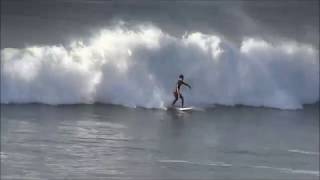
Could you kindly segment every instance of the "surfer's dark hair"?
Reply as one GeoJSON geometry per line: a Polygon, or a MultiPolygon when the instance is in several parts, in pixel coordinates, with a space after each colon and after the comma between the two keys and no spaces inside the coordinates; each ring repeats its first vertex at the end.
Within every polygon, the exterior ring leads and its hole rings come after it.
{"type": "Polygon", "coordinates": [[[179,78],[184,79],[184,77],[181,73],[179,76],[179,78]]]}

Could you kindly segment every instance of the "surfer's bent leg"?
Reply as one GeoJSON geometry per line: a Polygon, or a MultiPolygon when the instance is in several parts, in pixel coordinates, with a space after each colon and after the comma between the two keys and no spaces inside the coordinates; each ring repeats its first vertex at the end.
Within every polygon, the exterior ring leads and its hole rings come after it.
{"type": "Polygon", "coordinates": [[[175,104],[178,99],[178,96],[176,92],[174,92],[174,96],[175,98],[173,102],[172,101],[172,106],[175,104]]]}
{"type": "Polygon", "coordinates": [[[182,95],[180,93],[181,105],[183,106],[181,106],[183,109],[184,105],[184,99],[182,95]]]}

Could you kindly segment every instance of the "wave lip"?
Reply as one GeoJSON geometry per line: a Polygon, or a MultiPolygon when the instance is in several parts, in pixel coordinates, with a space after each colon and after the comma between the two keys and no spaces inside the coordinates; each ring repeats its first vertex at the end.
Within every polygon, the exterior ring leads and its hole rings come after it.
{"type": "Polygon", "coordinates": [[[7,48],[1,50],[1,103],[40,103],[57,105],[62,104],[101,103],[122,105],[131,107],[166,108],[172,101],[172,94],[177,76],[181,73],[185,74],[186,79],[193,87],[191,91],[183,90],[187,104],[193,105],[198,104],[210,105],[214,104],[260,106],[284,109],[297,109],[302,108],[303,104],[311,104],[319,101],[319,61],[318,57],[319,51],[310,45],[296,42],[283,42],[275,44],[259,39],[251,38],[244,39],[239,47],[217,35],[198,32],[190,33],[180,37],[171,36],[155,26],[145,25],[138,25],[137,28],[128,28],[120,26],[107,28],[96,34],[86,43],[79,41],[72,42],[69,47],[59,46],[29,46],[21,49],[7,48]]]}

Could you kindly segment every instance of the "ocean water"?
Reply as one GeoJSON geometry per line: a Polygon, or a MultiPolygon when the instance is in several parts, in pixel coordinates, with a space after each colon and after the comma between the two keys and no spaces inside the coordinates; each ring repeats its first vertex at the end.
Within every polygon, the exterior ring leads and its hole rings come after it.
{"type": "Polygon", "coordinates": [[[143,0],[139,1],[125,0],[116,1],[102,0],[1,0],[1,51],[0,88],[1,120],[1,179],[141,179],[195,179],[256,180],[260,179],[291,180],[319,179],[319,30],[319,1],[272,1],[268,0],[250,1],[239,0],[231,1],[157,1],[143,0]],[[185,80],[193,89],[181,89],[187,106],[198,107],[190,112],[179,112],[166,109],[172,101],[172,94],[179,74],[184,74],[185,80]]]}
{"type": "Polygon", "coordinates": [[[294,180],[319,179],[319,105],[310,105],[298,110],[283,110],[268,108],[259,108],[240,106],[219,106],[186,112],[181,112],[170,110],[135,108],[129,108],[121,106],[99,104],[89,105],[60,105],[56,106],[36,104],[27,104],[23,105],[1,105],[1,179],[170,179],[243,179],[247,180],[268,179],[294,180]]]}

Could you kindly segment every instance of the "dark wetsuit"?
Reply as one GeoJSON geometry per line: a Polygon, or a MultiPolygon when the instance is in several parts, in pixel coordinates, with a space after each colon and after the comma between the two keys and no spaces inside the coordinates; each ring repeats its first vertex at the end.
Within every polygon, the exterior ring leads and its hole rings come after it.
{"type": "Polygon", "coordinates": [[[176,85],[176,88],[174,92],[173,91],[175,99],[174,100],[172,104],[173,105],[175,104],[179,97],[180,97],[181,101],[181,105],[183,108],[184,103],[184,99],[180,91],[181,85],[185,85],[189,87],[190,89],[191,87],[191,86],[183,81],[184,80],[179,79],[176,85]]]}

